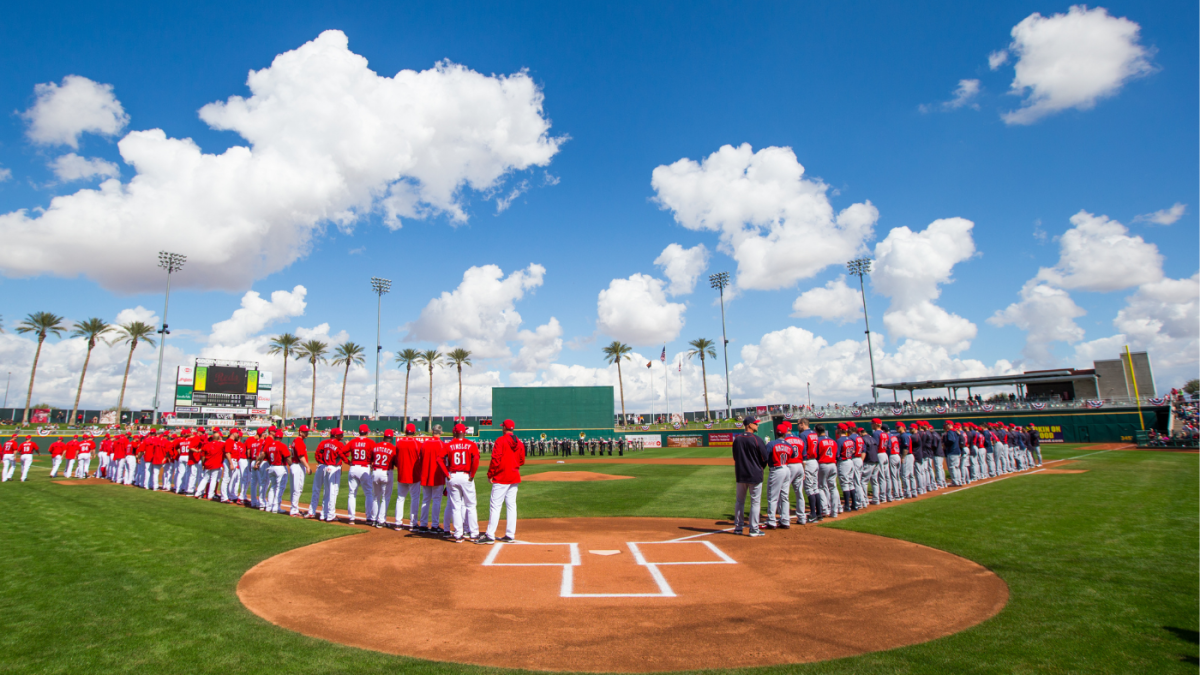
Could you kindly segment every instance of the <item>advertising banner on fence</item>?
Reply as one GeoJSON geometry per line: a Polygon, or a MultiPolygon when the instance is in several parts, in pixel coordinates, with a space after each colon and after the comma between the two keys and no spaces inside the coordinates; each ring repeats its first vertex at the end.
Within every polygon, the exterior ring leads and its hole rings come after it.
{"type": "Polygon", "coordinates": [[[667,447],[704,447],[704,439],[702,435],[667,435],[667,447]]]}
{"type": "Polygon", "coordinates": [[[644,448],[662,448],[661,436],[658,434],[627,434],[625,438],[631,442],[641,441],[644,448]]]}
{"type": "Polygon", "coordinates": [[[1059,425],[1051,425],[1047,426],[1036,426],[1035,429],[1037,430],[1041,443],[1064,443],[1062,427],[1059,425]]]}
{"type": "Polygon", "coordinates": [[[708,442],[709,440],[709,446],[716,447],[728,447],[732,445],[735,434],[734,432],[710,432],[708,442]]]}

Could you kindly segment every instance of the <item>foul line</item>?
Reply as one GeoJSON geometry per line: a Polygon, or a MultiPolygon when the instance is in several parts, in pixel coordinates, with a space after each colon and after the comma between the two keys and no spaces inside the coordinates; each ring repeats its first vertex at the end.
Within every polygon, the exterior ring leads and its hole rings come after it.
{"type": "MultiPolygon", "coordinates": [[[[736,564],[738,563],[713,544],[707,541],[689,542],[682,540],[651,542],[625,542],[637,564],[646,567],[659,589],[659,593],[575,593],[574,588],[574,568],[582,564],[578,542],[532,542],[518,541],[497,543],[483,562],[481,566],[513,566],[528,567],[545,566],[562,568],[562,579],[560,589],[560,597],[569,598],[608,598],[631,597],[649,598],[666,597],[677,597],[659,567],[666,565],[689,565],[736,564]],[[495,563],[496,559],[505,545],[568,546],[570,553],[570,562],[565,564],[561,563],[495,563]],[[695,543],[704,545],[720,559],[719,561],[648,562],[638,545],[674,544],[675,543],[695,543]]],[[[703,536],[710,533],[704,533],[696,536],[703,536]]]]}

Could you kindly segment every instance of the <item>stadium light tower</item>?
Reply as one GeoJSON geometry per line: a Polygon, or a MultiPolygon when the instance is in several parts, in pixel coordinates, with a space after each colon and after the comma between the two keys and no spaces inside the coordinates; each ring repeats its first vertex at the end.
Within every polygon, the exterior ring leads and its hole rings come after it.
{"type": "Polygon", "coordinates": [[[863,257],[847,262],[847,268],[850,274],[858,276],[860,283],[860,288],[864,310],[865,331],[867,338],[872,380],[872,392],[874,403],[878,404],[878,397],[875,372],[874,368],[869,325],[869,319],[865,297],[865,291],[864,276],[871,272],[873,259],[863,257]]]}
{"type": "Polygon", "coordinates": [[[726,271],[710,275],[710,281],[711,287],[718,290],[720,294],[720,298],[722,322],[723,351],[725,364],[726,396],[727,420],[732,418],[730,392],[727,346],[729,342],[726,335],[724,305],[723,304],[723,289],[729,285],[729,275],[726,271]]]}
{"type": "Polygon", "coordinates": [[[167,270],[167,281],[162,321],[162,325],[158,332],[161,334],[159,349],[159,354],[152,420],[152,424],[157,425],[159,421],[159,403],[161,384],[161,377],[166,338],[169,333],[167,322],[167,316],[169,305],[169,299],[171,274],[181,270],[187,258],[181,254],[159,251],[159,267],[167,270]]]}
{"type": "Polygon", "coordinates": [[[374,407],[373,415],[377,421],[379,417],[379,371],[381,351],[381,301],[382,295],[390,292],[391,280],[375,277],[371,277],[371,285],[377,296],[377,340],[374,407]]]}

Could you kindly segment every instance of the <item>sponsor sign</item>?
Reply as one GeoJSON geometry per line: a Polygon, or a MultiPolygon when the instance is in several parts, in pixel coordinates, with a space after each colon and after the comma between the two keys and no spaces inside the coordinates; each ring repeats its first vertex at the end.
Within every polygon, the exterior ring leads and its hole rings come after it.
{"type": "Polygon", "coordinates": [[[271,422],[267,420],[249,420],[245,422],[245,426],[249,428],[258,428],[267,427],[271,426],[271,422]]]}
{"type": "Polygon", "coordinates": [[[117,415],[116,411],[102,411],[99,417],[100,424],[105,425],[113,425],[117,423],[117,415]]]}
{"type": "Polygon", "coordinates": [[[735,434],[734,432],[710,432],[708,439],[708,445],[711,447],[728,447],[732,446],[735,434]]]}
{"type": "Polygon", "coordinates": [[[258,388],[260,392],[271,389],[272,381],[272,376],[271,371],[264,371],[260,370],[258,373],[258,388]]]}
{"type": "Polygon", "coordinates": [[[165,420],[168,426],[197,426],[200,421],[193,419],[184,419],[173,418],[165,420]]]}
{"type": "Polygon", "coordinates": [[[1049,425],[1047,426],[1036,426],[1035,428],[1038,433],[1041,443],[1065,443],[1061,425],[1049,425]]]}
{"type": "Polygon", "coordinates": [[[35,409],[30,411],[30,420],[32,424],[45,424],[49,423],[50,410],[46,409],[35,409]]]}
{"type": "Polygon", "coordinates": [[[269,392],[265,393],[261,392],[256,397],[255,404],[256,408],[265,409],[269,409],[271,398],[269,392]]]}
{"type": "Polygon", "coordinates": [[[195,371],[193,367],[182,367],[182,366],[177,369],[177,386],[185,386],[189,388],[194,387],[195,377],[195,371]]]}
{"type": "Polygon", "coordinates": [[[206,414],[248,414],[248,408],[233,408],[201,407],[199,412],[206,414]]]}
{"type": "Polygon", "coordinates": [[[269,410],[265,408],[253,408],[255,409],[250,409],[248,414],[252,415],[265,416],[269,414],[269,410]]]}
{"type": "Polygon", "coordinates": [[[704,438],[700,435],[667,435],[667,447],[677,447],[681,448],[700,447],[704,447],[704,438]]]}
{"type": "Polygon", "coordinates": [[[177,413],[200,413],[200,407],[192,406],[187,407],[177,407],[175,411],[177,413]]]}
{"type": "Polygon", "coordinates": [[[644,448],[661,448],[662,446],[661,436],[658,434],[626,434],[626,439],[632,442],[641,441],[644,448]]]}
{"type": "Polygon", "coordinates": [[[210,418],[207,422],[208,425],[213,427],[220,426],[236,426],[236,421],[232,419],[224,419],[210,418]]]}

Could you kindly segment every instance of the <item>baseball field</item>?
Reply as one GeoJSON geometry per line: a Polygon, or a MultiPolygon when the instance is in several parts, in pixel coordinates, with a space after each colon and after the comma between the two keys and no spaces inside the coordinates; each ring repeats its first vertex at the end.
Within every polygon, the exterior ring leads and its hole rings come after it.
{"type": "MultiPolygon", "coordinates": [[[[732,515],[733,469],[712,464],[565,460],[527,465],[522,473],[580,472],[629,478],[525,481],[520,487],[518,538],[545,545],[490,547],[451,543],[401,532],[321,523],[121,486],[51,482],[45,455],[36,459],[29,482],[0,484],[0,673],[423,673],[483,673],[523,664],[529,669],[641,671],[678,669],[694,653],[696,668],[720,669],[717,664],[768,664],[725,672],[849,673],[1193,673],[1197,671],[1200,481],[1198,454],[1101,450],[1094,446],[1044,446],[1045,469],[752,539],[723,533],[732,515]],[[649,543],[696,543],[664,552],[649,543]],[[641,568],[629,561],[640,541],[641,568]],[[561,558],[582,555],[582,565],[561,558]]],[[[635,460],[726,458],[726,449],[699,448],[640,452],[635,460]]],[[[477,492],[488,494],[481,474],[477,492]]]]}

